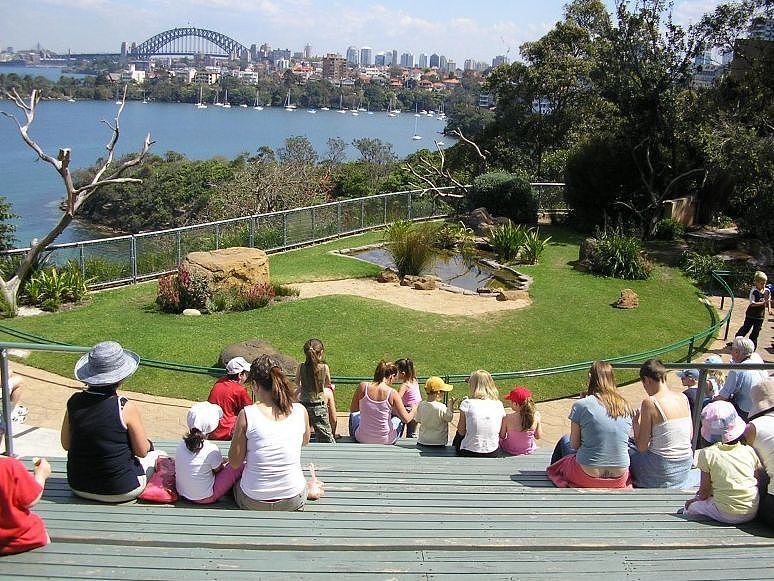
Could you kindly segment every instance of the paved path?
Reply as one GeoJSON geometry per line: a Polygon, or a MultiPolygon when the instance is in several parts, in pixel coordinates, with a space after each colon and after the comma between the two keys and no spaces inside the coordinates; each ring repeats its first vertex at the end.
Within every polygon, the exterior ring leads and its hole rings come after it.
{"type": "MultiPolygon", "coordinates": [[[[26,422],[18,427],[14,444],[15,452],[22,456],[42,455],[57,456],[65,455],[58,442],[59,431],[68,398],[82,386],[79,382],[12,361],[13,370],[25,378],[25,385],[21,401],[29,410],[26,422]]],[[[191,401],[122,391],[137,404],[149,435],[153,439],[175,440],[186,431],[185,417],[191,401]]],[[[569,431],[568,413],[575,397],[537,404],[543,419],[543,446],[552,447],[559,437],[569,431]]],[[[765,361],[772,362],[774,358],[771,346],[774,335],[774,316],[768,316],[759,340],[759,352],[765,361]]],[[[642,384],[638,382],[621,387],[621,392],[633,406],[638,407],[645,394],[642,384]]],[[[730,336],[743,322],[746,303],[742,299],[733,314],[730,329],[730,336]]],[[[712,344],[710,352],[720,354],[728,362],[730,352],[722,337],[712,344]]],[[[347,434],[347,413],[339,413],[339,433],[347,434]]],[[[681,383],[674,374],[670,374],[669,384],[678,389],[681,383]]],[[[720,300],[713,297],[712,302],[719,310],[720,300]]],[[[697,360],[702,361],[705,356],[700,356],[697,360]]]]}

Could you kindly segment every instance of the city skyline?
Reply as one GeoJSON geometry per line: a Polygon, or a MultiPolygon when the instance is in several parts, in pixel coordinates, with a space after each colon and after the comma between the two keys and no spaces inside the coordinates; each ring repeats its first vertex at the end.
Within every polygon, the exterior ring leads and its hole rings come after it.
{"type": "MultiPolygon", "coordinates": [[[[566,0],[526,0],[494,1],[483,5],[457,0],[442,2],[411,2],[403,0],[353,2],[301,0],[197,0],[183,2],[167,0],[138,0],[128,3],[117,0],[39,0],[22,8],[12,0],[0,0],[0,47],[26,51],[38,45],[57,52],[118,52],[122,41],[140,43],[167,29],[190,26],[215,30],[245,45],[268,43],[273,47],[301,51],[307,43],[312,45],[312,55],[335,53],[345,56],[348,46],[370,47],[374,54],[395,50],[416,55],[438,53],[458,63],[473,59],[486,62],[501,54],[514,61],[519,55],[518,47],[525,42],[538,39],[562,19],[566,0]]],[[[695,21],[703,14],[714,9],[722,0],[675,0],[675,21],[684,25],[695,21]]],[[[603,0],[610,11],[615,0],[603,0]]]]}

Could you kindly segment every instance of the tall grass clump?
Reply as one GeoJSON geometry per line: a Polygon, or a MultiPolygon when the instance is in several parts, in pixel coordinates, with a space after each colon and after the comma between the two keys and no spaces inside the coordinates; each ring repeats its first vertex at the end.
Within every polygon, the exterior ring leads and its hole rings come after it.
{"type": "Polygon", "coordinates": [[[492,230],[487,237],[487,241],[491,246],[498,258],[502,262],[509,262],[516,259],[527,238],[527,234],[526,230],[523,226],[510,223],[505,223],[492,230]]]}
{"type": "Polygon", "coordinates": [[[652,270],[652,265],[646,258],[643,252],[640,239],[634,236],[628,235],[617,229],[612,229],[597,235],[597,243],[596,248],[590,257],[591,265],[591,271],[599,275],[629,280],[643,280],[648,279],[652,270]]]}
{"type": "Polygon", "coordinates": [[[519,261],[528,264],[537,264],[546,247],[547,243],[552,237],[540,238],[538,228],[529,228],[526,233],[525,240],[519,252],[519,261]]]}
{"type": "Polygon", "coordinates": [[[410,275],[416,276],[422,274],[431,264],[435,255],[436,228],[427,223],[415,224],[404,220],[394,222],[385,228],[386,247],[396,265],[399,277],[410,275]]]}

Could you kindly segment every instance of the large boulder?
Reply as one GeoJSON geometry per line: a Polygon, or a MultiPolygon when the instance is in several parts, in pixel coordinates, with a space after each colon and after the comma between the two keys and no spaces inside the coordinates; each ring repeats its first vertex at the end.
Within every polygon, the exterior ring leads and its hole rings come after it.
{"type": "Polygon", "coordinates": [[[497,221],[491,215],[485,207],[473,209],[468,215],[460,217],[464,225],[474,230],[475,234],[479,236],[486,236],[490,231],[496,227],[497,221]]]}
{"type": "Polygon", "coordinates": [[[181,265],[182,269],[192,273],[202,273],[208,280],[210,289],[213,293],[250,288],[257,285],[270,284],[269,263],[267,254],[263,251],[258,249],[245,247],[235,247],[205,252],[192,252],[187,254],[181,265]]]}
{"type": "Polygon", "coordinates": [[[639,307],[639,297],[636,292],[631,289],[626,288],[621,291],[619,298],[614,305],[616,308],[625,309],[631,309],[639,307]]]}
{"type": "Polygon", "coordinates": [[[244,357],[250,364],[256,358],[264,354],[268,354],[277,360],[286,375],[293,375],[296,373],[299,363],[296,359],[279,351],[268,342],[258,339],[253,339],[225,346],[221,352],[218,359],[217,365],[224,368],[227,362],[231,359],[239,356],[244,357]]]}

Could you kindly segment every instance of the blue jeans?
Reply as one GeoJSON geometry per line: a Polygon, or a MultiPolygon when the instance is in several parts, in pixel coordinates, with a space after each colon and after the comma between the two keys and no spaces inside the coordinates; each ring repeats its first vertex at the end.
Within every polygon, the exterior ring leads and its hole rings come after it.
{"type": "Polygon", "coordinates": [[[570,444],[570,436],[567,434],[561,437],[557,443],[551,458],[551,464],[555,463],[555,462],[564,457],[577,452],[570,444]]]}
{"type": "MultiPolygon", "coordinates": [[[[349,434],[356,442],[355,433],[360,424],[361,418],[361,414],[358,410],[357,412],[351,412],[349,418],[349,434]]],[[[391,417],[391,422],[396,431],[396,434],[399,435],[403,432],[404,424],[398,417],[391,417]]],[[[395,444],[397,440],[397,435],[395,440],[389,444],[395,444]]]]}

